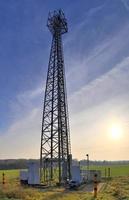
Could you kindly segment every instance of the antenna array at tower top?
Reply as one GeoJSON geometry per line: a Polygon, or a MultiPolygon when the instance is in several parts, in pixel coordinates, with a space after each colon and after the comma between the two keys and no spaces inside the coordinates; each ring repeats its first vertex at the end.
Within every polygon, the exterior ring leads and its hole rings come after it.
{"type": "Polygon", "coordinates": [[[62,10],[58,10],[58,11],[51,12],[49,13],[47,25],[51,33],[54,34],[57,32],[60,32],[62,34],[66,33],[68,31],[67,22],[67,21],[62,10]]]}

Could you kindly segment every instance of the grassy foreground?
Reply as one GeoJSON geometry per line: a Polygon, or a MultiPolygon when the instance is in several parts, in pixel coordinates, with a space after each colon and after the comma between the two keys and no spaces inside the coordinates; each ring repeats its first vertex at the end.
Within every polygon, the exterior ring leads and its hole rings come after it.
{"type": "MultiPolygon", "coordinates": [[[[93,200],[94,198],[92,193],[88,193],[84,190],[86,189],[74,191],[67,191],[62,188],[58,188],[46,190],[36,189],[30,187],[24,187],[20,186],[19,181],[19,171],[17,170],[6,170],[8,171],[4,171],[6,175],[6,183],[3,187],[2,184],[2,175],[3,171],[0,171],[0,200],[93,200]]],[[[123,166],[120,171],[120,165],[119,168],[118,172],[119,171],[118,175],[121,174],[124,176],[116,177],[115,176],[117,170],[115,171],[114,176],[111,180],[107,181],[103,188],[102,189],[98,194],[97,200],[129,200],[129,176],[127,176],[129,170],[129,166],[123,172],[123,166]]]]}

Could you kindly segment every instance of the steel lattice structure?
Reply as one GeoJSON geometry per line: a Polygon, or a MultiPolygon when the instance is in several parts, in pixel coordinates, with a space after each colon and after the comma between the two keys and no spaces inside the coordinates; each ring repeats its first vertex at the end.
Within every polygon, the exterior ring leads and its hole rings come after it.
{"type": "Polygon", "coordinates": [[[70,178],[70,165],[71,161],[70,156],[71,152],[70,143],[69,124],[68,115],[67,103],[66,90],[65,81],[64,64],[62,44],[62,35],[68,31],[66,17],[65,19],[64,13],[60,10],[54,12],[49,14],[47,26],[52,34],[52,43],[48,68],[48,72],[47,77],[45,94],[44,103],[43,115],[42,124],[41,143],[40,166],[40,172],[41,178],[45,181],[53,180],[54,176],[54,172],[55,168],[58,168],[58,179],[59,183],[63,182],[70,178]]]}

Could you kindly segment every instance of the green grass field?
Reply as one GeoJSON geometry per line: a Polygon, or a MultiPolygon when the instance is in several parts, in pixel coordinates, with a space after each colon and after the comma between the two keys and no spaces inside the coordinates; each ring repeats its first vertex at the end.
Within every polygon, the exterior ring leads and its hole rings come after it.
{"type": "Polygon", "coordinates": [[[111,177],[125,176],[129,176],[129,165],[111,165],[113,166],[107,165],[109,166],[90,166],[90,169],[101,170],[102,175],[104,178],[105,174],[105,168],[107,171],[108,173],[108,168],[112,169],[111,170],[111,177]]]}
{"type": "Polygon", "coordinates": [[[5,178],[9,181],[15,180],[19,178],[19,170],[0,170],[0,176],[2,181],[2,174],[5,173],[5,178]]]}
{"type": "MultiPolygon", "coordinates": [[[[72,191],[66,190],[62,188],[55,188],[46,190],[36,189],[29,187],[24,187],[20,185],[19,180],[19,170],[0,170],[0,200],[94,200],[93,195],[92,193],[88,193],[84,190],[80,189],[76,191],[72,191]],[[3,187],[2,182],[2,175],[3,171],[5,174],[6,183],[3,187]]],[[[106,183],[102,189],[98,194],[97,200],[129,200],[129,165],[120,165],[118,166],[107,166],[106,168],[110,167],[111,169],[111,174],[113,178],[110,180],[106,181],[106,183]]],[[[103,166],[98,166],[96,167],[94,166],[89,167],[92,169],[99,169],[101,170],[103,175],[104,175],[105,167],[103,166]]]]}

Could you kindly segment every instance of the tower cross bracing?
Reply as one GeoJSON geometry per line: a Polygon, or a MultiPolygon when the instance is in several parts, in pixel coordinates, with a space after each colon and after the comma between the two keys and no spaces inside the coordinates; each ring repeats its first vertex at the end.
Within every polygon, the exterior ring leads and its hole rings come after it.
{"type": "Polygon", "coordinates": [[[71,173],[70,172],[71,159],[70,158],[71,151],[70,144],[70,136],[69,129],[68,110],[67,102],[66,87],[65,79],[64,64],[63,51],[62,42],[62,34],[67,33],[68,30],[67,25],[67,21],[62,11],[60,10],[49,13],[47,25],[52,35],[52,42],[49,61],[45,93],[44,102],[43,114],[42,125],[41,141],[40,164],[40,172],[41,180],[43,177],[43,181],[53,180],[55,176],[55,172],[57,168],[57,176],[59,183],[63,182],[70,178],[71,173]]]}

